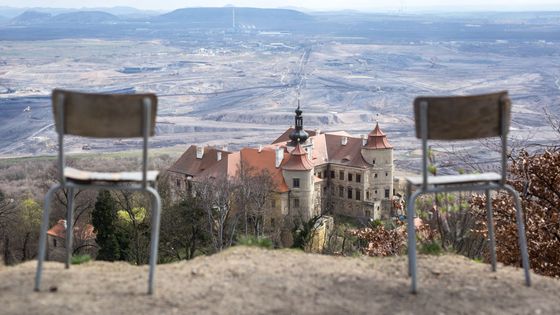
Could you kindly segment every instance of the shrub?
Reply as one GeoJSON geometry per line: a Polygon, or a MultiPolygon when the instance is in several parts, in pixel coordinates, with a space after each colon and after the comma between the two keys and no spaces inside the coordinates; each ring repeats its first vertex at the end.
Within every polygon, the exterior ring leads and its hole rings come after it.
{"type": "Polygon", "coordinates": [[[84,255],[78,255],[72,256],[71,260],[71,264],[77,265],[91,261],[91,256],[86,254],[84,255]]]}
{"type": "Polygon", "coordinates": [[[251,235],[247,235],[249,236],[242,236],[238,239],[236,244],[238,245],[263,248],[269,249],[273,248],[273,245],[271,240],[265,237],[259,237],[261,238],[251,235]]]}

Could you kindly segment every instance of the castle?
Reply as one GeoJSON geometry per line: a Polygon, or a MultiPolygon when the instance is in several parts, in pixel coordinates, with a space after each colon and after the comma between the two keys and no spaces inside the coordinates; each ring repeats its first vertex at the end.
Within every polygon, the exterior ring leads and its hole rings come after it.
{"type": "Polygon", "coordinates": [[[171,186],[172,195],[191,190],[198,180],[223,176],[236,176],[241,163],[261,171],[266,171],[271,177],[275,189],[270,206],[271,217],[289,216],[299,216],[305,220],[319,214],[336,214],[358,218],[375,219],[388,218],[392,213],[392,203],[394,192],[394,179],[393,148],[377,123],[368,136],[354,137],[345,132],[325,132],[304,130],[302,112],[298,104],[295,119],[295,128],[289,128],[277,139],[270,144],[256,148],[244,148],[236,152],[216,148],[191,145],[187,150],[168,170],[171,186]]]}

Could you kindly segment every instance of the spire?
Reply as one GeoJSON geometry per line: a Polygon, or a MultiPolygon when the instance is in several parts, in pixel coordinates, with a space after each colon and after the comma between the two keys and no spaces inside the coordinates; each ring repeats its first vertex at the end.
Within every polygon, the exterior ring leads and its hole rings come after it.
{"type": "Polygon", "coordinates": [[[313,169],[313,164],[309,159],[306,151],[302,148],[301,144],[298,143],[295,148],[290,154],[290,158],[282,167],[283,170],[294,171],[308,171],[313,169]]]}
{"type": "Polygon", "coordinates": [[[295,111],[296,116],[295,117],[295,128],[290,134],[291,144],[294,145],[298,144],[305,143],[309,136],[305,130],[303,130],[303,122],[302,111],[300,108],[300,101],[298,96],[298,106],[296,110],[295,111]]]}
{"type": "Polygon", "coordinates": [[[377,122],[375,127],[374,130],[369,133],[367,142],[364,147],[370,149],[385,149],[394,148],[390,144],[387,139],[387,136],[381,130],[379,126],[379,123],[377,122]]]}

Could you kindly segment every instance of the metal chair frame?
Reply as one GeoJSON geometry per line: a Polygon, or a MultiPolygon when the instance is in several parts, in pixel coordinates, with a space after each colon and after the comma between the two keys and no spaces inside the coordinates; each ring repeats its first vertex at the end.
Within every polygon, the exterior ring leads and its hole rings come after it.
{"type": "MultiPolygon", "coordinates": [[[[519,237],[518,239],[522,258],[522,265],[524,269],[525,283],[527,287],[531,285],[529,270],[529,263],[522,209],[518,192],[509,185],[505,184],[507,167],[507,137],[509,122],[507,118],[509,115],[509,107],[505,105],[510,103],[506,91],[504,97],[500,98],[499,106],[500,110],[501,165],[501,178],[497,181],[487,181],[481,180],[478,185],[473,183],[467,184],[458,182],[452,183],[446,183],[441,186],[430,184],[428,177],[428,112],[429,102],[424,100],[420,100],[419,105],[419,114],[420,121],[415,122],[420,124],[420,137],[422,140],[422,180],[421,184],[413,184],[413,180],[407,178],[407,194],[408,198],[407,209],[408,241],[408,261],[409,275],[411,278],[411,293],[417,293],[417,272],[416,249],[416,239],[414,222],[415,212],[414,207],[416,199],[421,195],[433,193],[457,191],[484,191],[487,199],[487,214],[488,232],[492,271],[496,272],[496,259],[495,238],[493,224],[493,215],[490,191],[506,190],[513,197],[516,210],[516,218],[519,237]],[[413,187],[420,188],[412,193],[411,193],[413,187]],[[456,186],[444,186],[449,184],[456,186]]],[[[462,176],[458,174],[458,179],[462,176]]]]}
{"type": "Polygon", "coordinates": [[[67,216],[66,241],[66,253],[65,268],[68,269],[70,265],[73,247],[73,215],[74,193],[76,189],[100,189],[115,190],[113,189],[147,192],[151,197],[151,206],[152,212],[151,223],[152,227],[150,247],[151,247],[149,275],[148,280],[148,294],[153,294],[154,288],[155,269],[157,261],[161,206],[161,199],[155,187],[155,180],[151,181],[148,178],[147,162],[148,158],[148,139],[150,135],[150,129],[154,128],[155,122],[151,116],[152,110],[158,105],[153,103],[150,97],[143,98],[141,106],[142,114],[142,132],[143,144],[142,167],[142,178],[140,182],[125,182],[113,181],[100,184],[85,184],[68,180],[65,175],[64,135],[67,134],[65,128],[66,124],[64,107],[65,97],[64,93],[78,93],[56,90],[52,93],[61,93],[61,97],[53,105],[56,109],[55,125],[58,136],[59,147],[58,154],[58,163],[60,178],[60,183],[53,185],[48,191],[45,197],[44,209],[40,233],[38,260],[34,290],[40,292],[43,264],[46,253],[47,232],[49,223],[50,206],[54,193],[61,189],[68,189],[67,216]]]}

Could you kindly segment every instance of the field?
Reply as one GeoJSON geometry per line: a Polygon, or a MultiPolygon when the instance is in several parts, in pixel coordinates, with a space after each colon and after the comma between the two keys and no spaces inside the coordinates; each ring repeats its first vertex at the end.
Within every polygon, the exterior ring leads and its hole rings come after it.
{"type": "MultiPolygon", "coordinates": [[[[227,145],[230,149],[269,143],[292,125],[298,94],[303,110],[306,129],[345,130],[358,136],[372,130],[376,120],[388,135],[396,150],[397,167],[414,170],[417,166],[415,150],[420,146],[414,138],[411,102],[418,95],[463,95],[508,89],[513,100],[512,139],[523,140],[526,147],[554,144],[555,137],[543,111],[560,115],[560,41],[549,39],[551,30],[560,26],[556,24],[521,28],[522,33],[506,32],[521,27],[516,23],[504,24],[505,31],[495,31],[491,23],[451,25],[456,29],[455,39],[440,29],[426,29],[426,34],[396,32],[392,39],[389,30],[385,35],[353,30],[364,22],[357,21],[346,33],[185,30],[185,33],[170,35],[160,29],[151,36],[137,35],[137,39],[100,36],[101,38],[62,38],[64,35],[47,40],[7,40],[0,46],[0,157],[54,154],[56,147],[49,96],[53,87],[105,92],[154,92],[159,96],[158,131],[152,147],[184,150],[190,144],[227,145]],[[481,39],[473,38],[470,28],[481,39]]],[[[72,153],[124,151],[138,147],[139,140],[89,141],[69,139],[68,148],[72,153]]],[[[474,154],[480,153],[482,162],[492,158],[478,143],[468,144],[474,154]]],[[[405,26],[417,20],[400,22],[405,26]]]]}

